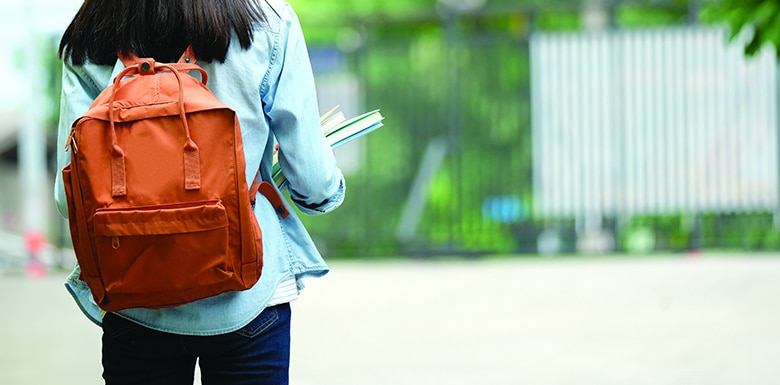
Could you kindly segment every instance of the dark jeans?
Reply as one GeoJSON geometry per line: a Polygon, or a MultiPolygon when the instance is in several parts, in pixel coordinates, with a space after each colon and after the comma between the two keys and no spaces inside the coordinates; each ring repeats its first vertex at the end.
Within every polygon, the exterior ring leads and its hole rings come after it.
{"type": "Polygon", "coordinates": [[[214,336],[185,336],[151,330],[108,312],[103,321],[102,353],[103,377],[107,385],[124,384],[163,385],[193,385],[196,358],[200,366],[202,385],[237,385],[241,384],[286,385],[289,381],[290,331],[291,314],[289,303],[265,309],[259,316],[242,329],[231,333],[214,336]]]}

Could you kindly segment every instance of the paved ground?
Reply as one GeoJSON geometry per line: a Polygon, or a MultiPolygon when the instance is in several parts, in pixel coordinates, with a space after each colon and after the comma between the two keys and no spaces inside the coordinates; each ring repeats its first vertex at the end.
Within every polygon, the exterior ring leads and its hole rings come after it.
{"type": "MultiPolygon", "coordinates": [[[[332,263],[333,272],[325,278],[309,281],[302,298],[294,303],[292,385],[523,385],[644,385],[759,385],[780,384],[780,255],[705,255],[696,257],[500,260],[476,262],[438,262],[332,263]]],[[[61,286],[62,274],[51,274],[40,281],[6,273],[0,280],[0,384],[100,384],[99,329],[82,317],[61,286]]]]}

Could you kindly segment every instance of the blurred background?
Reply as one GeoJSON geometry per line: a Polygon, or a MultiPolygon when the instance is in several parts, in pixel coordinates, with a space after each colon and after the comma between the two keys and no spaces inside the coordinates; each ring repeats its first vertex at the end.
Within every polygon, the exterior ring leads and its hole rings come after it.
{"type": "MultiPolygon", "coordinates": [[[[375,258],[391,256],[480,255],[529,255],[679,252],[707,250],[777,251],[780,247],[780,218],[778,214],[778,89],[775,41],[780,38],[776,1],[494,0],[315,1],[293,0],[308,41],[323,112],[339,104],[348,116],[379,107],[386,118],[386,128],[337,151],[350,187],[350,197],[334,215],[305,219],[324,254],[331,258],[375,258]]],[[[69,265],[67,228],[53,208],[51,186],[55,172],[55,129],[58,109],[60,65],[55,53],[58,37],[81,2],[32,0],[4,2],[0,9],[2,39],[0,109],[0,256],[6,265],[26,260],[32,244],[46,263],[69,265]]]]}
{"type": "MultiPolygon", "coordinates": [[[[780,296],[780,220],[777,45],[780,40],[780,0],[338,0],[290,0],[301,20],[314,68],[322,113],[339,104],[347,116],[379,108],[385,117],[385,127],[336,151],[350,191],[342,208],[324,217],[302,217],[334,270],[296,303],[301,319],[294,330],[293,384],[777,384],[780,377],[780,296]]],[[[62,289],[63,273],[74,265],[67,226],[53,206],[57,119],[61,65],[55,53],[59,37],[81,0],[25,0],[0,3],[0,286],[0,326],[0,383],[48,383],[37,376],[56,375],[59,383],[99,383],[99,330],[83,319],[62,289]],[[67,349],[76,345],[88,351],[89,359],[76,361],[67,349]],[[37,343],[57,342],[43,356],[37,343]],[[47,321],[52,314],[63,329],[54,331],[47,321]],[[37,371],[43,361],[50,373],[37,371]]]]}

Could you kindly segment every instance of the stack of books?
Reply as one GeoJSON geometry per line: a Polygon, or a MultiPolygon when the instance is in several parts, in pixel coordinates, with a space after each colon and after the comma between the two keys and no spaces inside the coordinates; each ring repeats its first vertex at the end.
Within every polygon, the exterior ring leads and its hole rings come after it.
{"type": "MultiPolygon", "coordinates": [[[[332,109],[320,117],[320,123],[327,142],[334,150],[341,146],[373,131],[383,126],[383,117],[379,110],[374,110],[355,117],[351,119],[347,119],[339,109],[339,105],[332,109]]],[[[272,176],[276,185],[282,188],[286,180],[278,160],[278,150],[274,152],[272,176]]]]}

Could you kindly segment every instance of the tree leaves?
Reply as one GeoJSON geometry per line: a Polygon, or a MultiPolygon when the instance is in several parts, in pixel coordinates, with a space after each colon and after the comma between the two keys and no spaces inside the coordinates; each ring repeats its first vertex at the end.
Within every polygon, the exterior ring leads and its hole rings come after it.
{"type": "Polygon", "coordinates": [[[707,5],[703,11],[706,21],[719,22],[727,22],[731,30],[731,39],[735,40],[743,34],[748,34],[744,50],[746,55],[751,56],[760,51],[767,43],[772,44],[776,49],[780,44],[780,0],[725,0],[720,3],[707,5]]]}

